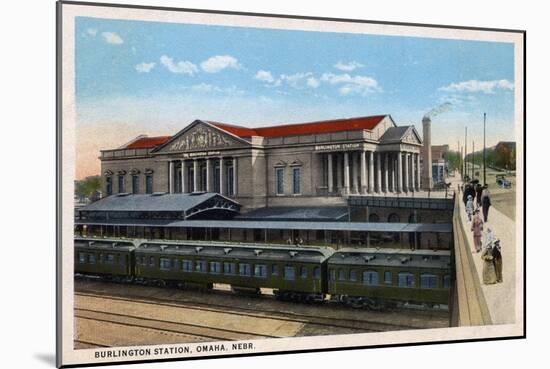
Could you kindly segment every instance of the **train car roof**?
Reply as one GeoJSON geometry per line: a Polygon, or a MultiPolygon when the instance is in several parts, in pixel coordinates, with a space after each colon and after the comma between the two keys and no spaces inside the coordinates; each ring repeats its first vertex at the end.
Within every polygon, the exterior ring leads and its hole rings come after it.
{"type": "Polygon", "coordinates": [[[79,248],[98,249],[103,250],[110,249],[120,251],[130,251],[136,249],[136,244],[132,240],[110,239],[83,238],[74,238],[74,244],[75,248],[79,248]]]}
{"type": "Polygon", "coordinates": [[[241,244],[218,242],[196,242],[182,241],[178,242],[162,241],[155,241],[151,242],[142,242],[136,250],[136,253],[152,253],[164,255],[171,255],[206,256],[232,259],[236,258],[251,259],[264,259],[284,261],[321,262],[325,261],[333,254],[333,250],[329,248],[319,247],[311,247],[307,246],[301,247],[282,245],[246,244],[241,244]]]}
{"type": "Polygon", "coordinates": [[[328,259],[328,265],[334,265],[381,266],[425,268],[446,269],[450,267],[450,251],[444,250],[425,250],[393,249],[361,248],[345,248],[337,251],[328,259]]]}

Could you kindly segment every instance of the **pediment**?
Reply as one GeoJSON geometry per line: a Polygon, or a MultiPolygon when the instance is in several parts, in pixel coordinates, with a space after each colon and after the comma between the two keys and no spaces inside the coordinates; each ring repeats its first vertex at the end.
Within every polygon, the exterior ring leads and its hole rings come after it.
{"type": "Polygon", "coordinates": [[[422,140],[421,140],[419,135],[414,128],[415,127],[410,127],[405,133],[402,138],[401,140],[403,143],[407,143],[420,145],[422,144],[422,140]]]}
{"type": "Polygon", "coordinates": [[[166,143],[154,150],[155,153],[178,152],[230,148],[236,146],[242,146],[246,141],[237,138],[210,124],[200,121],[195,121],[177,134],[166,143]]]}

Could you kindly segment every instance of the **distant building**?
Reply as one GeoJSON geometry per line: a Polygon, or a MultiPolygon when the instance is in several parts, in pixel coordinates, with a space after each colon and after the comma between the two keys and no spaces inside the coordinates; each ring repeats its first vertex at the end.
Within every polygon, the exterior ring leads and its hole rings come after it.
{"type": "Polygon", "coordinates": [[[515,159],[516,151],[516,142],[510,141],[500,141],[495,147],[495,164],[497,167],[509,170],[515,170],[516,166],[515,165],[516,157],[515,159]]]}

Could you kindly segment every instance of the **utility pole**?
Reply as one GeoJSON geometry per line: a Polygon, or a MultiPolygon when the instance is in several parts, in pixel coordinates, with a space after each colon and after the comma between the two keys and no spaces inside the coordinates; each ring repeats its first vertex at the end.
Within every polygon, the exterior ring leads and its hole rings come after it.
{"type": "Polygon", "coordinates": [[[474,169],[475,171],[474,164],[474,160],[475,156],[474,154],[475,150],[475,146],[474,142],[476,141],[472,140],[472,169],[471,174],[472,174],[471,178],[474,179],[474,169]]]}
{"type": "Polygon", "coordinates": [[[486,185],[486,113],[484,113],[483,118],[484,116],[483,125],[483,184],[486,185]]]}
{"type": "Polygon", "coordinates": [[[467,159],[466,161],[467,153],[467,125],[465,128],[465,137],[464,154],[464,174],[465,176],[468,174],[467,165],[467,159]]]}

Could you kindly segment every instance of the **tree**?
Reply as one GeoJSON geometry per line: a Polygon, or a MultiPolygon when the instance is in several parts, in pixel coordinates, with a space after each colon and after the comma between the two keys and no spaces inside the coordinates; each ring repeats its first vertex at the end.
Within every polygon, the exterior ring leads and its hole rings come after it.
{"type": "Polygon", "coordinates": [[[76,181],[75,186],[75,195],[81,198],[86,198],[93,199],[96,195],[101,189],[102,185],[102,180],[100,176],[90,176],[82,180],[76,181]]]}

